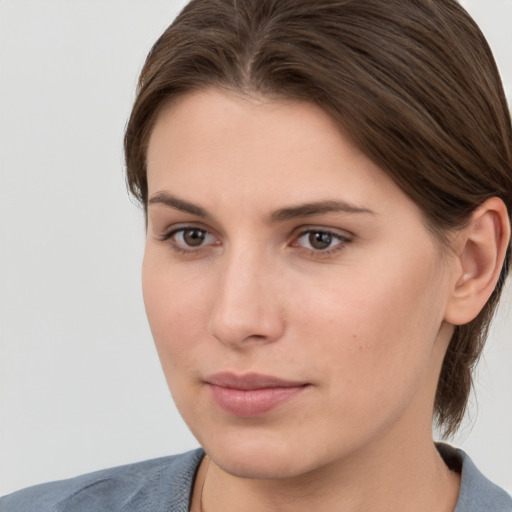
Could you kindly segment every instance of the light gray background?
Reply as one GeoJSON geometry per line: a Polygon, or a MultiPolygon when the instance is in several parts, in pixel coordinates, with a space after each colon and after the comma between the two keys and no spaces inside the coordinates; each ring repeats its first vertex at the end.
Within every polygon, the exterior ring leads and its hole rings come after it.
{"type": "MultiPolygon", "coordinates": [[[[0,306],[1,310],[0,407],[0,495],[39,482],[63,478],[96,469],[187,450],[197,445],[173,407],[152,343],[143,308],[139,277],[144,235],[141,212],[128,199],[124,183],[121,146],[123,130],[134,95],[136,79],[148,49],[182,6],[183,1],[135,0],[0,0],[0,306]]],[[[478,407],[473,406],[464,430],[454,443],[465,448],[487,475],[512,492],[512,294],[510,286],[479,372],[478,407]]],[[[512,2],[508,0],[466,0],[465,4],[480,24],[495,51],[509,94],[512,90],[512,2]]]]}

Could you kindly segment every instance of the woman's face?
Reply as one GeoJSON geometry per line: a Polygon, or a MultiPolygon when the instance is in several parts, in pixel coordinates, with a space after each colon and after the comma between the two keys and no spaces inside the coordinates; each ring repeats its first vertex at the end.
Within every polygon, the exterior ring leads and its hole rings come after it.
{"type": "Polygon", "coordinates": [[[148,228],[143,270],[143,289],[148,318],[170,390],[186,423],[213,460],[229,473],[250,477],[281,477],[301,474],[367,453],[373,455],[429,436],[435,387],[451,329],[443,320],[455,266],[449,254],[442,254],[422,220],[418,207],[374,164],[359,151],[323,110],[309,103],[239,97],[211,90],[185,96],[160,114],[151,137],[148,152],[148,228]]]}

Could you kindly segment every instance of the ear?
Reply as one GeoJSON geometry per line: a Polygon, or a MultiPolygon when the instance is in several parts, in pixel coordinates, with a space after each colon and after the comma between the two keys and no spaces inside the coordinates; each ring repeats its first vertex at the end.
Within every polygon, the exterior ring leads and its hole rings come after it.
{"type": "Polygon", "coordinates": [[[445,321],[453,325],[463,325],[474,319],[484,306],[495,288],[501,271],[510,238],[511,229],[506,206],[501,199],[494,197],[487,200],[474,211],[469,222],[457,235],[454,242],[454,248],[456,256],[456,264],[451,288],[451,292],[445,313],[445,321]]]}

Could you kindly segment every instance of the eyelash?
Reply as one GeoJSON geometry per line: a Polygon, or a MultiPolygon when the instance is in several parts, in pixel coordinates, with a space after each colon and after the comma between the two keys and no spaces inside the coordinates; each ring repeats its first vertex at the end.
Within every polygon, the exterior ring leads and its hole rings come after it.
{"type": "Polygon", "coordinates": [[[193,225],[188,226],[184,226],[177,228],[173,229],[159,238],[160,241],[165,242],[169,242],[171,246],[172,250],[179,254],[188,256],[195,255],[206,247],[202,245],[195,248],[190,245],[188,249],[180,245],[176,242],[174,238],[177,234],[181,233],[183,234],[188,231],[193,231],[200,232],[206,236],[213,236],[206,229],[193,225]]]}
{"type": "Polygon", "coordinates": [[[325,249],[318,249],[302,247],[301,248],[306,251],[312,256],[317,258],[328,257],[342,250],[347,244],[351,242],[351,238],[326,229],[316,228],[308,228],[303,230],[295,237],[294,242],[290,245],[293,247],[299,247],[298,242],[301,238],[315,234],[324,236],[326,235],[332,239],[336,239],[338,242],[331,246],[325,249]]]}
{"type": "MultiPolygon", "coordinates": [[[[329,230],[325,229],[310,227],[312,228],[303,229],[295,236],[290,246],[298,248],[307,251],[308,255],[318,258],[327,257],[331,256],[344,248],[347,244],[351,242],[351,238],[329,230]],[[313,234],[319,234],[323,236],[327,236],[338,241],[334,246],[323,249],[318,249],[303,247],[299,245],[298,241],[307,235],[311,236],[313,234]]],[[[199,252],[206,249],[207,245],[201,245],[196,247],[188,246],[190,248],[185,248],[183,242],[181,245],[173,238],[180,233],[183,235],[188,231],[194,231],[202,233],[203,236],[207,237],[209,236],[214,238],[208,230],[197,226],[191,225],[189,226],[183,226],[173,229],[159,238],[160,241],[170,243],[172,250],[181,255],[190,256],[198,255],[199,252]]]]}

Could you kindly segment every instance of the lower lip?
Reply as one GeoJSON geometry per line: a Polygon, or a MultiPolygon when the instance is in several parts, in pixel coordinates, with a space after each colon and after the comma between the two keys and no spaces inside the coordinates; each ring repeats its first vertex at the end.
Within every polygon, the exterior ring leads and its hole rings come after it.
{"type": "Polygon", "coordinates": [[[278,387],[272,388],[266,388],[251,390],[244,390],[224,387],[208,384],[214,400],[224,411],[230,414],[241,417],[254,417],[262,415],[283,404],[296,396],[305,389],[306,386],[278,387]]]}

